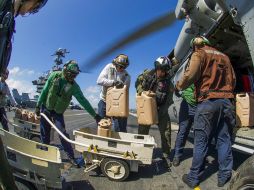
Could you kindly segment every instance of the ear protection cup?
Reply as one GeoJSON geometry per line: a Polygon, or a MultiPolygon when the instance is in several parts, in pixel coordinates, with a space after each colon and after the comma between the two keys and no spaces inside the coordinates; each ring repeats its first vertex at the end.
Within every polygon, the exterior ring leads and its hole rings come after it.
{"type": "Polygon", "coordinates": [[[190,47],[193,48],[194,45],[199,46],[207,45],[211,45],[210,41],[206,38],[203,36],[198,36],[194,38],[193,38],[190,43],[190,47]]]}

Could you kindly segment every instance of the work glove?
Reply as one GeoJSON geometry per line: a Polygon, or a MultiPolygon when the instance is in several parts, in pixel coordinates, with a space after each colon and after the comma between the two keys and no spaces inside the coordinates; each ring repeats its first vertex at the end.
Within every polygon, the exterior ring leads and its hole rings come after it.
{"type": "Polygon", "coordinates": [[[94,118],[95,119],[97,124],[99,123],[101,119],[102,119],[100,115],[96,114],[94,118]]]}
{"type": "Polygon", "coordinates": [[[115,88],[122,88],[124,85],[125,84],[121,81],[114,81],[113,85],[117,87],[115,88]]]}
{"type": "Polygon", "coordinates": [[[35,110],[35,112],[36,116],[40,116],[40,107],[36,107],[35,110]]]}

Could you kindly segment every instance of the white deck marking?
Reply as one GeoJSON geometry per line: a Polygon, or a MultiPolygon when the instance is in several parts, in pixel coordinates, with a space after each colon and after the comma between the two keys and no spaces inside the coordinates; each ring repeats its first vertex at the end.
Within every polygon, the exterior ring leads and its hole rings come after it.
{"type": "Polygon", "coordinates": [[[71,116],[86,115],[90,113],[80,113],[78,114],[66,115],[65,114],[66,117],[71,116]]]}

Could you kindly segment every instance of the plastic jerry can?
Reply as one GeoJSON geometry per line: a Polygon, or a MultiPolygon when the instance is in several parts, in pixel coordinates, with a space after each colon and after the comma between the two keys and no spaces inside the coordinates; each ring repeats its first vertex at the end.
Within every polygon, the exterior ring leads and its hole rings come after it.
{"type": "Polygon", "coordinates": [[[110,119],[102,119],[98,124],[98,126],[97,135],[107,137],[111,137],[111,133],[112,123],[110,119]]]}
{"type": "Polygon", "coordinates": [[[32,123],[36,122],[35,121],[35,116],[33,115],[36,115],[32,112],[29,112],[28,115],[28,121],[32,123]]]}
{"type": "Polygon", "coordinates": [[[40,116],[37,116],[35,113],[34,116],[34,123],[39,124],[40,124],[40,116]]]}
{"type": "Polygon", "coordinates": [[[128,117],[129,115],[129,93],[126,85],[125,84],[123,88],[118,88],[114,87],[110,88],[107,90],[106,99],[106,115],[110,117],[128,117]]]}
{"type": "Polygon", "coordinates": [[[242,93],[236,95],[236,126],[242,127],[247,126],[254,126],[254,118],[252,114],[253,114],[254,110],[254,94],[252,93],[242,93]]]}
{"type": "Polygon", "coordinates": [[[28,111],[26,110],[22,110],[22,115],[21,119],[25,121],[28,121],[28,111]]]}
{"type": "Polygon", "coordinates": [[[156,94],[152,92],[148,91],[145,91],[139,96],[140,95],[136,95],[136,99],[137,113],[138,124],[146,125],[150,125],[157,124],[158,122],[158,116],[156,98],[156,94]]]}
{"type": "Polygon", "coordinates": [[[22,110],[17,108],[15,112],[15,118],[21,119],[22,117],[22,110]]]}

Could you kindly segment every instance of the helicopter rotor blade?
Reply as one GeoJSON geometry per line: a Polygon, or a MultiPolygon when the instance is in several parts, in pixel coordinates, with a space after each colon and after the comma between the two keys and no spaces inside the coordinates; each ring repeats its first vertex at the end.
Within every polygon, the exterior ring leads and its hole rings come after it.
{"type": "Polygon", "coordinates": [[[175,20],[176,20],[174,11],[171,12],[161,16],[153,21],[147,24],[146,24],[137,30],[136,30],[130,34],[121,39],[104,50],[97,54],[93,58],[82,64],[81,65],[81,70],[82,72],[86,72],[91,70],[97,66],[103,59],[110,55],[117,50],[122,48],[134,42],[135,41],[145,37],[151,34],[161,30],[174,24],[175,20]]]}

